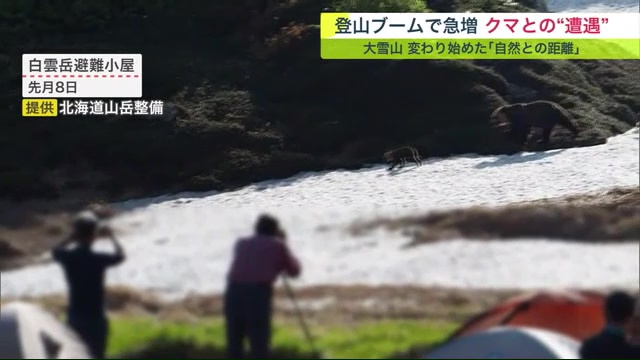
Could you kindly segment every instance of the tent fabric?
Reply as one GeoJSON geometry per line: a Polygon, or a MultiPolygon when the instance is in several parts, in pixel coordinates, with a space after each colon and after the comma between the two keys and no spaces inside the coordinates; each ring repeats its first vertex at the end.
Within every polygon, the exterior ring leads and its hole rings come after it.
{"type": "Polygon", "coordinates": [[[0,358],[5,359],[91,359],[86,347],[76,334],[52,315],[36,305],[22,302],[15,302],[1,306],[0,314],[0,358]]]}
{"type": "Polygon", "coordinates": [[[512,359],[579,359],[579,342],[569,337],[555,332],[539,329],[524,327],[497,327],[490,329],[459,337],[442,345],[425,355],[423,359],[497,359],[501,358],[512,359]]]}
{"type": "Polygon", "coordinates": [[[499,326],[525,326],[539,328],[557,332],[581,341],[601,331],[605,324],[603,309],[605,294],[589,291],[538,291],[513,297],[486,311],[481,313],[470,320],[454,333],[449,339],[499,326]]]}

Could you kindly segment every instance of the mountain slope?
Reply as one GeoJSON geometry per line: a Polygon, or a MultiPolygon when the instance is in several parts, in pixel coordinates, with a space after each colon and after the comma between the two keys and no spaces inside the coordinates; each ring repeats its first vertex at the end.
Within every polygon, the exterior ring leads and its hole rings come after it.
{"type": "MultiPolygon", "coordinates": [[[[405,249],[409,239],[402,234],[378,231],[359,237],[350,236],[348,228],[354,221],[372,219],[378,216],[396,216],[477,205],[496,205],[597,191],[614,187],[639,185],[639,129],[635,128],[603,145],[537,153],[522,153],[511,156],[467,156],[427,161],[421,168],[409,168],[394,175],[389,174],[380,166],[360,170],[302,174],[289,179],[256,184],[236,191],[219,193],[197,193],[129,201],[115,205],[127,213],[115,222],[131,260],[110,273],[108,282],[155,290],[174,297],[191,292],[213,292],[222,290],[233,242],[238,235],[249,233],[259,212],[268,211],[280,217],[291,238],[290,242],[306,265],[301,284],[408,284],[479,287],[514,287],[565,286],[592,287],[637,284],[639,264],[637,244],[590,245],[520,240],[516,242],[490,242],[449,241],[405,249]]],[[[59,268],[52,264],[3,273],[1,278],[2,296],[64,291],[63,278],[59,268]]]]}

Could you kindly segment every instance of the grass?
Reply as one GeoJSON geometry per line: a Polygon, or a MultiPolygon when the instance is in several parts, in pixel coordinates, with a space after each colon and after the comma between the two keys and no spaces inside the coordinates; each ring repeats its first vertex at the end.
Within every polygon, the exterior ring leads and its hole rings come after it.
{"type": "MultiPolygon", "coordinates": [[[[111,334],[108,351],[109,357],[146,358],[218,358],[223,357],[225,333],[223,320],[219,318],[210,318],[193,321],[158,320],[151,317],[112,317],[111,334]]],[[[401,356],[417,349],[426,349],[445,339],[459,324],[445,321],[413,320],[382,320],[343,325],[326,325],[311,329],[316,341],[316,345],[326,358],[358,358],[377,359],[401,356]]],[[[273,341],[274,356],[284,357],[309,358],[313,352],[296,323],[278,323],[274,324],[273,341]]]]}
{"type": "MultiPolygon", "coordinates": [[[[514,295],[512,290],[478,290],[407,286],[317,286],[296,288],[296,295],[317,347],[325,358],[415,358],[442,341],[470,317],[514,295]],[[318,308],[316,300],[333,300],[318,308]]],[[[224,358],[225,329],[222,319],[222,297],[218,294],[194,295],[175,301],[162,301],[149,292],[125,287],[109,287],[106,293],[106,305],[111,321],[108,355],[112,358],[147,359],[159,358],[184,359],[201,359],[224,358]]],[[[298,322],[297,317],[285,292],[277,288],[274,294],[274,328],[272,345],[274,358],[315,358],[298,322]]],[[[45,296],[0,299],[0,305],[18,300],[37,304],[64,322],[67,297],[62,293],[45,296]]]]}

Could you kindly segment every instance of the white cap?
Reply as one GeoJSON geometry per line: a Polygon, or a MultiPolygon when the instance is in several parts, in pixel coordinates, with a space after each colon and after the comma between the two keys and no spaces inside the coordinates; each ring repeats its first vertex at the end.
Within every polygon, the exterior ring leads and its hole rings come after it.
{"type": "Polygon", "coordinates": [[[89,224],[93,224],[97,225],[99,221],[99,219],[95,214],[95,213],[89,210],[86,210],[81,212],[76,216],[75,221],[76,224],[82,223],[89,224]]]}

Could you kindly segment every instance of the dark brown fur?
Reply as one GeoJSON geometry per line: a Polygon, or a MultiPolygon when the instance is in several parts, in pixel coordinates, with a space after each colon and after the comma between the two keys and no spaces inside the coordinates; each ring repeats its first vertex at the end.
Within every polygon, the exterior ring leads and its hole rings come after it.
{"type": "Polygon", "coordinates": [[[571,131],[574,137],[578,135],[579,131],[567,110],[555,102],[543,100],[540,100],[527,103],[517,103],[498,107],[491,115],[491,120],[500,128],[508,127],[510,131],[510,138],[519,145],[524,145],[532,128],[536,127],[543,129],[543,137],[539,142],[546,145],[549,141],[552,132],[555,126],[558,125],[571,131]]]}
{"type": "Polygon", "coordinates": [[[397,165],[399,169],[405,166],[406,162],[410,160],[414,162],[418,166],[422,166],[422,158],[418,152],[417,149],[411,146],[404,146],[399,148],[385,152],[383,156],[386,161],[390,164],[389,170],[393,170],[397,165]]]}

